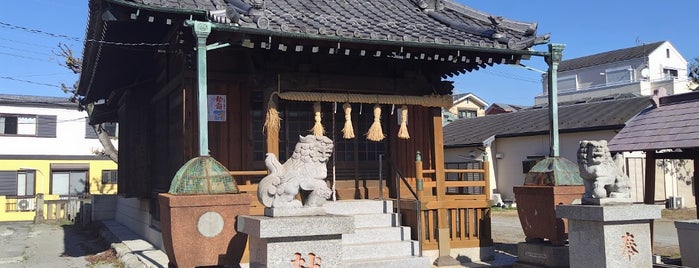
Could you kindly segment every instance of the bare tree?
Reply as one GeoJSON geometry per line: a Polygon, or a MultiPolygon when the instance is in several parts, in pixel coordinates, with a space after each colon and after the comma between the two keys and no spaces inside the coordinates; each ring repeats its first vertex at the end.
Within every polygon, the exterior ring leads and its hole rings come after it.
{"type": "MultiPolygon", "coordinates": [[[[92,128],[95,132],[103,148],[103,150],[95,152],[97,155],[106,156],[116,163],[118,163],[118,151],[114,145],[111,138],[109,137],[109,133],[103,128],[102,124],[96,124],[92,125],[92,128]]],[[[58,47],[60,51],[56,52],[56,55],[63,57],[65,62],[61,65],[69,69],[76,74],[80,74],[82,70],[82,59],[75,57],[72,50],[67,45],[59,43],[58,47]]],[[[64,92],[72,94],[70,101],[77,104],[80,111],[86,111],[89,118],[92,113],[94,108],[94,103],[83,104],[79,101],[78,92],[78,82],[76,81],[71,87],[61,82],[61,87],[64,92]]]]}
{"type": "Polygon", "coordinates": [[[688,72],[689,78],[692,83],[691,82],[690,89],[693,90],[698,90],[699,88],[699,57],[697,57],[689,64],[688,68],[688,72]]]}

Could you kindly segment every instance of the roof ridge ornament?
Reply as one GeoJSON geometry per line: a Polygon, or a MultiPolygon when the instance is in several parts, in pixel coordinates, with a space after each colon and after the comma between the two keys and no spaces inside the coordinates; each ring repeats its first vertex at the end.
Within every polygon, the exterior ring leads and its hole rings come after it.
{"type": "Polygon", "coordinates": [[[440,10],[444,9],[444,5],[443,0],[411,0],[412,3],[416,5],[424,11],[431,11],[440,10]]]}

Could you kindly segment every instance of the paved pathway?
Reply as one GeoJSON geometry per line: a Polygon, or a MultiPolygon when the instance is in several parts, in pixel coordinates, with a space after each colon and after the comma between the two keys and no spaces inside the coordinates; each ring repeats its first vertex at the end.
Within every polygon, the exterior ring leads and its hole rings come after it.
{"type": "Polygon", "coordinates": [[[84,257],[109,249],[109,246],[104,244],[100,238],[88,231],[84,231],[71,225],[45,224],[35,224],[24,222],[13,222],[11,223],[0,223],[0,267],[6,267],[10,268],[19,267],[85,267],[89,264],[84,257]]]}

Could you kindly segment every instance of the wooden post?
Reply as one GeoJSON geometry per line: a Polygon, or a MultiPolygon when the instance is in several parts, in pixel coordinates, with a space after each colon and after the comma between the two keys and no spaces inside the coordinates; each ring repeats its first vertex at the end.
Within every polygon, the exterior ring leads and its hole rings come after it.
{"type": "MultiPolygon", "coordinates": [[[[420,151],[417,151],[416,158],[415,166],[416,174],[416,183],[415,181],[416,186],[417,196],[418,200],[423,200],[424,194],[424,189],[423,184],[424,186],[423,169],[420,151]]],[[[421,211],[417,211],[418,215],[421,211]]]]}
{"type": "MultiPolygon", "coordinates": [[[[432,108],[434,146],[433,150],[434,154],[434,163],[436,185],[437,201],[445,201],[446,188],[445,183],[444,145],[443,140],[442,118],[441,109],[439,108],[432,108]]],[[[460,265],[460,262],[450,256],[451,251],[450,246],[451,241],[448,222],[447,221],[447,208],[440,208],[437,210],[438,216],[438,247],[439,255],[434,264],[437,266],[447,266],[460,265]]]]}
{"type": "Polygon", "coordinates": [[[489,170],[489,162],[487,161],[483,161],[483,178],[485,183],[485,187],[484,189],[486,196],[486,202],[489,202],[491,199],[490,181],[489,170]]]}
{"type": "Polygon", "coordinates": [[[651,151],[646,151],[645,181],[644,202],[646,204],[655,204],[655,180],[656,182],[655,171],[656,167],[655,165],[656,161],[656,157],[655,153],[652,149],[651,151]]]}

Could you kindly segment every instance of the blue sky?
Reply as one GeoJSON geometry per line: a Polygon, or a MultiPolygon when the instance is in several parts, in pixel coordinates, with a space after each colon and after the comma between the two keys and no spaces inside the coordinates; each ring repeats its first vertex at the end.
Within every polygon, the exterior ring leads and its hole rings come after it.
{"type": "MultiPolygon", "coordinates": [[[[551,42],[566,44],[564,60],[647,43],[669,40],[689,62],[699,55],[699,33],[695,28],[699,23],[696,13],[699,8],[699,0],[678,0],[669,2],[621,0],[612,1],[592,0],[584,1],[520,0],[456,0],[458,2],[490,14],[527,22],[539,22],[538,34],[551,33],[551,42]]],[[[71,0],[23,0],[4,3],[0,13],[0,93],[51,96],[68,96],[59,90],[60,83],[72,84],[78,78],[67,69],[59,65],[61,58],[56,55],[58,42],[69,45],[80,57],[83,43],[75,40],[84,38],[87,14],[87,1],[71,0]],[[13,27],[7,24],[42,31],[46,33],[35,33],[13,27]]],[[[533,105],[533,97],[541,93],[541,77],[539,73],[516,67],[496,65],[492,67],[455,77],[456,93],[472,92],[490,104],[495,102],[525,105],[533,105]]],[[[535,57],[522,63],[544,71],[547,67],[542,58],[535,57]]],[[[546,45],[534,48],[545,52],[546,45]]]]}

